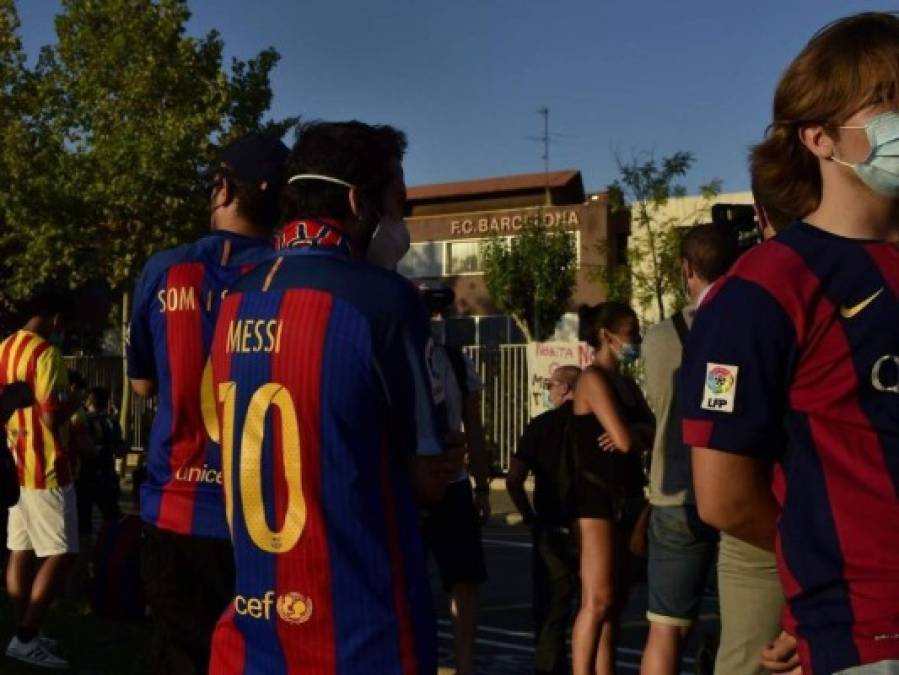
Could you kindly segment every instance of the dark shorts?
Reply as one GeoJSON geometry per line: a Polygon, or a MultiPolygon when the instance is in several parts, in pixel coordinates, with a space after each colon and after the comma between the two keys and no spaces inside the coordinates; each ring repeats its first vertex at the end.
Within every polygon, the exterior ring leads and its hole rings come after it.
{"type": "Polygon", "coordinates": [[[614,520],[616,509],[609,491],[580,476],[575,480],[574,492],[575,512],[577,518],[590,518],[610,520],[614,520]]]}
{"type": "Polygon", "coordinates": [[[427,512],[423,526],[423,533],[426,545],[432,551],[439,570],[443,587],[447,592],[460,583],[479,585],[485,582],[487,577],[481,538],[481,531],[470,482],[466,480],[450,484],[442,500],[427,512]]]}
{"type": "Polygon", "coordinates": [[[234,574],[233,551],[229,540],[187,536],[156,528],[145,523],[145,536],[141,558],[141,573],[154,624],[154,673],[165,673],[169,675],[205,675],[208,671],[212,632],[219,618],[234,596],[234,574]]]}
{"type": "Polygon", "coordinates": [[[698,615],[703,593],[716,559],[719,537],[718,532],[701,521],[694,505],[680,506],[653,506],[649,523],[648,600],[647,618],[652,622],[681,627],[689,627],[698,615]]]}

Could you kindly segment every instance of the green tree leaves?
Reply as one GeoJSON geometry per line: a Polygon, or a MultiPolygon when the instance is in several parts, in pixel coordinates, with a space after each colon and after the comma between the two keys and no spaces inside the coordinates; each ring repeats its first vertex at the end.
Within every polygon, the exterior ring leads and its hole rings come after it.
{"type": "Polygon", "coordinates": [[[485,284],[495,305],[502,312],[510,314],[525,334],[528,340],[544,340],[551,336],[557,323],[566,311],[575,282],[576,264],[575,241],[570,232],[548,232],[539,217],[528,220],[518,235],[509,239],[494,236],[483,247],[485,284]]]}
{"type": "Polygon", "coordinates": [[[185,27],[190,15],[186,0],[64,0],[56,21],[57,43],[44,48],[34,70],[26,70],[17,35],[18,24],[12,0],[0,0],[0,95],[14,100],[0,109],[11,117],[0,131],[0,167],[10,179],[0,184],[0,218],[4,223],[0,249],[16,253],[14,263],[7,263],[5,293],[14,298],[26,296],[37,284],[49,279],[75,287],[87,279],[104,279],[112,289],[127,290],[149,255],[162,248],[185,242],[206,230],[208,202],[202,175],[219,145],[249,131],[268,130],[283,133],[296,123],[294,118],[275,122],[263,119],[273,99],[268,77],[280,57],[270,48],[248,61],[233,60],[230,74],[222,69],[223,40],[214,31],[201,38],[186,35],[185,27]]]}
{"type": "Polygon", "coordinates": [[[660,320],[678,311],[688,302],[681,278],[680,245],[683,231],[681,226],[697,222],[701,214],[707,210],[708,204],[721,190],[721,182],[716,179],[700,187],[700,197],[690,213],[673,214],[666,209],[671,199],[685,197],[686,189],[679,182],[688,173],[694,162],[692,153],[680,151],[658,161],[653,155],[638,155],[627,161],[617,158],[620,177],[609,187],[610,203],[613,209],[630,209],[633,229],[630,239],[627,270],[630,281],[625,281],[622,269],[605,269],[602,276],[611,299],[628,299],[644,310],[654,305],[660,320]]]}

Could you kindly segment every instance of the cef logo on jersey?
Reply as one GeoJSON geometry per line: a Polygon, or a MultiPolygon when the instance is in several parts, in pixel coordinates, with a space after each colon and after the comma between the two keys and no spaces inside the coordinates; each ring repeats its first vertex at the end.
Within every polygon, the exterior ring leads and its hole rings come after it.
{"type": "Polygon", "coordinates": [[[255,619],[261,619],[270,620],[272,615],[271,608],[274,607],[279,618],[289,624],[298,625],[306,622],[311,618],[313,611],[313,604],[311,599],[297,592],[289,592],[279,596],[275,600],[275,592],[270,590],[262,598],[246,597],[239,594],[234,601],[234,607],[237,614],[255,619]]]}
{"type": "Polygon", "coordinates": [[[733,413],[739,367],[731,365],[712,363],[708,362],[703,397],[701,407],[706,410],[733,413]]]}
{"type": "Polygon", "coordinates": [[[286,622],[294,625],[298,625],[307,622],[312,615],[313,607],[311,599],[295,591],[279,596],[276,607],[279,617],[286,622]]]}

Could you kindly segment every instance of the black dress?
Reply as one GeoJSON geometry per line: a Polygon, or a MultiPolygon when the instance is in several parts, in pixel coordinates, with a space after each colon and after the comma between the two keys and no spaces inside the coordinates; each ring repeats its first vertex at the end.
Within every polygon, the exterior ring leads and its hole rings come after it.
{"type": "MultiPolygon", "coordinates": [[[[585,414],[575,414],[572,419],[577,460],[574,496],[576,517],[622,520],[632,508],[642,504],[645,481],[640,453],[636,450],[626,453],[618,451],[606,451],[599,447],[598,439],[606,431],[592,412],[585,414]]],[[[636,383],[626,376],[612,374],[611,381],[619,406],[627,424],[652,423],[653,417],[636,383]]]]}

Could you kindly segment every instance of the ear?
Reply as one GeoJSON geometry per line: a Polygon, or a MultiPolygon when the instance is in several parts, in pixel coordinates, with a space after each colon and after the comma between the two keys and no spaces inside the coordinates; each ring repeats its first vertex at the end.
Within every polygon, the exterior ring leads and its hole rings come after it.
{"type": "Polygon", "coordinates": [[[357,219],[362,220],[363,216],[362,210],[363,206],[363,201],[361,197],[361,194],[357,187],[353,187],[349,189],[348,196],[351,212],[357,219]]]}
{"type": "Polygon", "coordinates": [[[756,204],[755,209],[760,231],[761,231],[763,238],[769,230],[769,228],[772,228],[767,212],[764,208],[756,204]]]}
{"type": "Polygon", "coordinates": [[[233,201],[235,192],[233,183],[226,178],[222,178],[221,181],[220,186],[214,195],[214,206],[226,207],[233,201]]]}
{"type": "Polygon", "coordinates": [[[689,260],[683,257],[682,262],[682,269],[687,279],[692,279],[695,275],[694,270],[689,260]]]}
{"type": "Polygon", "coordinates": [[[802,143],[810,152],[820,159],[825,160],[832,159],[834,152],[834,139],[830,136],[822,125],[804,125],[799,128],[797,132],[802,143]]]}

